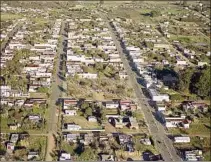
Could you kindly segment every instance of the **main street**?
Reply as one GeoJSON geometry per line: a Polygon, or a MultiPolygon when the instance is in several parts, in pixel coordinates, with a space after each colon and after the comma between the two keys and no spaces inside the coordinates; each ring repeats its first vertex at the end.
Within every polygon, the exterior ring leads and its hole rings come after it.
{"type": "Polygon", "coordinates": [[[177,154],[175,148],[174,148],[172,143],[168,137],[166,136],[164,128],[160,123],[156,121],[151,111],[152,108],[149,106],[148,102],[144,100],[145,97],[139,85],[136,80],[137,76],[132,70],[126,57],[127,54],[121,45],[120,42],[116,36],[117,33],[114,30],[109,23],[107,16],[105,16],[102,12],[101,14],[102,16],[106,22],[111,33],[114,42],[120,55],[123,62],[125,68],[129,76],[129,79],[138,99],[138,103],[142,110],[151,135],[152,135],[155,143],[155,145],[165,161],[181,161],[181,159],[177,154]]]}
{"type": "Polygon", "coordinates": [[[64,48],[64,33],[65,23],[66,22],[62,21],[60,33],[60,37],[58,42],[58,46],[57,55],[55,59],[55,70],[53,74],[52,79],[53,80],[51,90],[49,102],[49,113],[50,111],[48,122],[48,138],[46,154],[46,161],[52,161],[51,153],[55,147],[55,143],[54,134],[55,136],[57,135],[58,127],[58,119],[57,104],[56,104],[58,100],[61,96],[62,92],[63,79],[61,74],[62,70],[61,68],[60,70],[60,65],[62,61],[62,57],[64,48]]]}

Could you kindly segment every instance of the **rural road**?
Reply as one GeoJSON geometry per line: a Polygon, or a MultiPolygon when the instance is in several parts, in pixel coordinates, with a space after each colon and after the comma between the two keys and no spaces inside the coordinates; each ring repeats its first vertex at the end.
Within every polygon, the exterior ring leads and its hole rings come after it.
{"type": "Polygon", "coordinates": [[[59,97],[61,97],[62,91],[61,86],[62,88],[63,83],[62,83],[63,81],[61,77],[60,72],[61,72],[59,67],[61,62],[62,62],[61,56],[64,52],[63,53],[64,46],[63,41],[64,43],[64,35],[63,37],[64,31],[65,23],[66,22],[62,21],[60,33],[61,39],[58,43],[58,48],[56,60],[56,64],[55,65],[56,71],[53,75],[53,79],[54,81],[52,84],[50,97],[49,102],[49,108],[50,113],[48,121],[48,138],[46,154],[46,161],[52,161],[51,153],[55,147],[55,142],[54,135],[57,135],[58,127],[58,121],[57,108],[56,103],[59,97]]]}

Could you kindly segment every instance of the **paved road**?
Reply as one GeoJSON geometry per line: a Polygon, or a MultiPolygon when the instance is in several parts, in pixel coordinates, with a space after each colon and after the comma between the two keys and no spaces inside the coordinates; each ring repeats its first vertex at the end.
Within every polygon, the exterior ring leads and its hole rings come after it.
{"type": "Polygon", "coordinates": [[[62,92],[62,88],[61,88],[63,83],[62,83],[63,81],[61,77],[59,76],[61,76],[60,72],[61,72],[59,67],[61,62],[62,62],[61,57],[62,53],[63,55],[63,51],[64,45],[63,47],[64,37],[63,35],[64,31],[64,23],[62,20],[61,31],[60,29],[61,40],[60,40],[58,49],[57,53],[56,64],[55,63],[56,68],[56,72],[54,73],[53,78],[54,82],[52,84],[50,97],[49,101],[49,105],[50,113],[48,121],[48,138],[46,156],[46,161],[52,161],[51,153],[55,146],[55,143],[53,135],[57,135],[58,127],[58,115],[56,103],[59,97],[61,97],[62,92]]]}
{"type": "Polygon", "coordinates": [[[105,18],[103,14],[101,14],[104,19],[107,23],[109,29],[112,35],[113,40],[117,48],[118,52],[119,52],[125,68],[129,76],[130,81],[135,91],[136,95],[139,100],[138,99],[138,103],[142,110],[147,124],[151,135],[152,135],[158,150],[161,154],[164,160],[167,161],[181,161],[181,159],[176,153],[176,151],[172,144],[172,143],[168,137],[166,136],[165,131],[162,125],[158,125],[160,124],[157,122],[156,122],[150,109],[150,107],[147,102],[143,100],[145,98],[142,91],[139,86],[136,80],[136,75],[132,70],[126,57],[126,54],[124,50],[121,46],[119,41],[117,40],[115,31],[114,30],[110,25],[106,16],[105,18]],[[142,98],[142,102],[140,99],[142,98]],[[146,107],[145,105],[146,103],[146,107]]]}

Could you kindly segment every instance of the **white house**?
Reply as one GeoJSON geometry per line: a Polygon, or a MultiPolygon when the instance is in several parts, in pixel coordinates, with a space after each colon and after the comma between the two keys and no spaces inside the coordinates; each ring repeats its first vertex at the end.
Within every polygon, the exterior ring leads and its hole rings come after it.
{"type": "Polygon", "coordinates": [[[69,124],[68,122],[67,126],[67,130],[72,131],[77,131],[81,129],[81,126],[80,126],[76,124],[69,124]]]}
{"type": "Polygon", "coordinates": [[[88,119],[89,122],[97,122],[97,118],[94,116],[89,116],[88,119]]]}
{"type": "Polygon", "coordinates": [[[119,107],[119,103],[114,102],[110,101],[108,101],[107,103],[106,101],[105,107],[109,109],[115,109],[119,107]]]}
{"type": "Polygon", "coordinates": [[[153,101],[161,101],[159,102],[164,101],[169,101],[169,95],[165,94],[161,94],[155,89],[151,88],[147,90],[149,90],[149,93],[153,101]]]}
{"type": "Polygon", "coordinates": [[[61,153],[59,160],[60,161],[64,161],[69,160],[70,161],[71,160],[71,156],[70,153],[61,153]]]}
{"type": "Polygon", "coordinates": [[[174,137],[174,143],[189,143],[190,141],[190,137],[184,136],[179,136],[177,137],[178,136],[174,137]]]}
{"type": "Polygon", "coordinates": [[[94,79],[98,78],[97,77],[97,74],[87,73],[80,73],[77,75],[81,78],[94,79]]]}
{"type": "Polygon", "coordinates": [[[64,110],[65,115],[68,116],[73,116],[77,115],[77,111],[75,110],[71,110],[65,109],[67,110],[64,110]]]}
{"type": "Polygon", "coordinates": [[[187,62],[185,61],[179,60],[178,59],[176,64],[179,65],[187,65],[187,62]]]}

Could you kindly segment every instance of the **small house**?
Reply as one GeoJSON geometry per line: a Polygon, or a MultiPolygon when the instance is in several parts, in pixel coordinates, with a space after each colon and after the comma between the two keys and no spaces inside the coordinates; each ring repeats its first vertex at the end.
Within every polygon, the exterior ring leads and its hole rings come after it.
{"type": "Polygon", "coordinates": [[[181,136],[177,137],[178,136],[174,137],[174,143],[189,143],[190,141],[190,137],[185,136],[181,136]]]}
{"type": "Polygon", "coordinates": [[[35,151],[30,151],[28,154],[27,158],[28,160],[32,160],[33,158],[37,158],[35,159],[39,158],[39,153],[35,151]]]}
{"type": "Polygon", "coordinates": [[[73,116],[77,115],[77,111],[75,110],[70,110],[66,109],[65,111],[64,109],[64,114],[67,116],[73,116]]]}
{"type": "Polygon", "coordinates": [[[94,116],[89,116],[88,119],[89,122],[97,122],[97,118],[94,116]]]}
{"type": "Polygon", "coordinates": [[[119,107],[119,103],[118,102],[108,101],[105,103],[105,107],[109,109],[115,109],[119,107]]]}
{"type": "Polygon", "coordinates": [[[62,161],[71,160],[71,157],[70,153],[61,153],[60,158],[59,156],[59,161],[62,161]]]}

